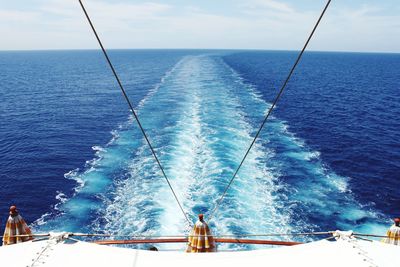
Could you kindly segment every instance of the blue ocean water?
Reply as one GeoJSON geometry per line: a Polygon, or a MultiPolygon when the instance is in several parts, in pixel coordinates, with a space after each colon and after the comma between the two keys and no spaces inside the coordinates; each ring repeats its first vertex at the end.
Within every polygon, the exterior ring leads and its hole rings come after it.
{"type": "MultiPolygon", "coordinates": [[[[4,225],[10,204],[16,204],[27,221],[38,231],[71,231],[125,235],[179,235],[187,232],[185,221],[117,87],[100,51],[37,51],[33,52],[0,52],[0,94],[1,100],[0,157],[0,174],[3,185],[0,189],[0,224],[4,225]]],[[[400,198],[400,125],[399,54],[326,53],[307,52],[277,107],[211,223],[217,234],[274,233],[348,229],[370,233],[384,233],[392,217],[399,216],[400,198]]],[[[245,152],[296,56],[297,52],[249,51],[152,50],[111,50],[110,55],[183,207],[194,221],[197,213],[207,213],[212,209],[245,152]]]]}

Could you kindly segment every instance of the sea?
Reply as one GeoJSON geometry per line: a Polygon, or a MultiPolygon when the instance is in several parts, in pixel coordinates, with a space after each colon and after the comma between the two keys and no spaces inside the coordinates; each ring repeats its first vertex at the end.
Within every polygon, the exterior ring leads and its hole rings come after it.
{"type": "MultiPolygon", "coordinates": [[[[10,205],[17,205],[20,212],[36,233],[55,231],[107,234],[118,236],[167,236],[188,234],[190,228],[139,129],[100,50],[68,51],[0,51],[0,227],[4,227],[10,205]]],[[[306,52],[281,98],[220,205],[209,222],[214,234],[221,235],[269,234],[345,230],[373,234],[384,234],[394,218],[400,214],[400,54],[378,53],[306,52]]],[[[195,223],[198,213],[204,213],[207,220],[254,137],[299,52],[291,51],[203,50],[110,50],[109,55],[170,182],[189,220],[195,223]]],[[[303,237],[281,237],[280,239],[305,241],[303,237]]]]}

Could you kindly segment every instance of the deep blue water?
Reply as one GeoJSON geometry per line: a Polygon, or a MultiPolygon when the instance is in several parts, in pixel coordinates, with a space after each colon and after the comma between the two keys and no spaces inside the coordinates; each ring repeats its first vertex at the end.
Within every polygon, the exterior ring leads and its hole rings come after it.
{"type": "MultiPolygon", "coordinates": [[[[124,234],[153,234],[168,235],[186,233],[185,222],[143,139],[105,62],[100,51],[45,51],[41,52],[0,52],[0,179],[0,224],[4,225],[10,204],[16,204],[27,221],[38,231],[59,230],[124,234]]],[[[331,53],[310,52],[305,54],[276,109],[211,223],[218,234],[231,234],[348,229],[366,232],[384,233],[391,217],[400,216],[400,121],[400,54],[331,53]]],[[[109,53],[184,208],[194,220],[196,214],[212,209],[248,146],[296,56],[297,52],[249,51],[133,50],[114,50],[109,53]]]]}

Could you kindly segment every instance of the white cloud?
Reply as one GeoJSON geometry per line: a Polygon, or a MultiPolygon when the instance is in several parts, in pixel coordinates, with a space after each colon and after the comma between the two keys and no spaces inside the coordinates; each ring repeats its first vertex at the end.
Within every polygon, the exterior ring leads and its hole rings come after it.
{"type": "Polygon", "coordinates": [[[273,0],[253,0],[241,5],[250,13],[258,13],[267,11],[272,12],[286,13],[287,14],[294,13],[295,11],[291,6],[285,3],[273,0]]]}
{"type": "Polygon", "coordinates": [[[327,49],[341,51],[369,51],[400,52],[400,15],[393,16],[385,15],[378,7],[365,5],[355,9],[346,9],[332,10],[330,14],[325,18],[325,22],[320,26],[318,37],[313,42],[312,47],[321,50],[327,49]]]}
{"type": "Polygon", "coordinates": [[[0,15],[1,21],[7,24],[9,23],[22,22],[30,22],[36,20],[40,15],[40,13],[36,12],[23,11],[15,10],[0,10],[0,15]]]}
{"type": "MultiPolygon", "coordinates": [[[[241,1],[233,1],[231,7],[236,15],[201,9],[192,3],[181,7],[155,2],[128,3],[124,2],[113,3],[102,0],[85,0],[85,5],[106,47],[111,48],[245,48],[268,49],[299,49],[302,45],[319,15],[321,3],[316,4],[312,9],[301,11],[286,3],[275,0],[248,0],[245,4],[241,1]]],[[[0,49],[97,48],[93,35],[77,1],[53,0],[36,0],[37,5],[30,10],[20,9],[0,10],[0,34],[7,37],[0,44],[0,49]]],[[[377,6],[365,5],[355,8],[339,8],[334,5],[328,10],[309,48],[320,50],[400,51],[400,15],[387,16],[377,6]]]]}

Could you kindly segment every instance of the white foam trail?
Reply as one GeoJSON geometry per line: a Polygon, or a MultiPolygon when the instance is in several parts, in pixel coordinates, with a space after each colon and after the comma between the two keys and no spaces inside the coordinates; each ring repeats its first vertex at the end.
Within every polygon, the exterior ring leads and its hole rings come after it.
{"type": "MultiPolygon", "coordinates": [[[[243,147],[247,146],[251,139],[250,134],[252,127],[247,123],[238,98],[230,89],[231,84],[226,84],[219,76],[218,65],[209,57],[188,57],[179,64],[152,97],[152,102],[148,101],[141,110],[152,109],[151,105],[177,105],[165,111],[165,118],[172,116],[176,119],[158,133],[159,137],[152,135],[152,140],[158,142],[161,135],[165,142],[157,150],[173,186],[186,211],[193,217],[197,209],[210,209],[217,198],[228,177],[244,151],[243,147]]],[[[185,221],[167,186],[160,176],[152,158],[148,153],[146,146],[142,144],[130,166],[129,177],[117,184],[114,198],[109,201],[104,215],[106,232],[117,234],[154,234],[169,235],[187,233],[188,229],[184,229],[185,221]]],[[[263,159],[269,156],[257,143],[239,177],[228,202],[223,211],[215,216],[217,222],[216,231],[222,234],[238,233],[238,231],[260,232],[268,230],[285,232],[289,229],[288,216],[280,211],[279,198],[274,194],[279,187],[274,176],[268,170],[263,159]]]]}
{"type": "MultiPolygon", "coordinates": [[[[166,185],[152,156],[148,150],[147,144],[142,141],[135,155],[134,159],[130,161],[129,166],[128,175],[126,179],[117,181],[116,186],[116,190],[113,195],[108,201],[103,217],[105,224],[98,226],[109,233],[120,234],[144,234],[151,235],[159,233],[158,227],[160,227],[158,218],[164,214],[164,207],[172,207],[176,205],[166,185]],[[166,203],[171,203],[171,205],[162,206],[159,202],[166,203]]],[[[178,62],[163,78],[161,81],[139,104],[142,119],[146,122],[146,115],[152,115],[145,109],[150,100],[155,97],[158,93],[161,87],[175,70],[182,63],[178,62]]],[[[158,136],[150,134],[150,138],[157,151],[158,156],[162,159],[165,154],[162,147],[157,147],[158,136]]],[[[124,130],[129,132],[128,136],[132,136],[132,130],[124,130]]],[[[134,118],[130,117],[130,121],[134,118]]],[[[118,145],[126,145],[126,143],[118,145]]],[[[168,128],[163,129],[168,131],[168,128]]],[[[152,126],[157,127],[157,125],[152,126]]]]}
{"type": "MultiPolygon", "coordinates": [[[[64,178],[76,181],[77,185],[74,189],[75,193],[79,192],[81,188],[83,188],[85,184],[85,181],[80,177],[79,172],[79,168],[72,170],[64,174],[64,178]]],[[[61,202],[60,204],[62,204],[61,202]]]]}
{"type": "MultiPolygon", "coordinates": [[[[191,122],[182,136],[178,134],[178,139],[184,140],[188,137],[194,145],[198,145],[204,156],[198,154],[194,160],[191,154],[196,154],[196,148],[190,147],[191,153],[183,152],[191,159],[183,164],[188,171],[182,176],[181,180],[188,179],[187,175],[198,178],[189,180],[185,187],[192,188],[191,199],[185,199],[185,203],[192,206],[192,211],[195,204],[211,208],[211,204],[216,200],[219,195],[217,188],[226,183],[228,177],[223,172],[224,168],[229,173],[233,173],[233,168],[224,165],[230,162],[237,165],[244,152],[243,148],[247,147],[251,140],[250,134],[252,127],[246,120],[237,96],[231,90],[232,84],[228,84],[221,80],[219,67],[214,60],[207,57],[195,57],[189,59],[182,71],[185,75],[181,79],[186,82],[182,92],[190,97],[186,100],[192,108],[197,109],[201,108],[203,122],[197,124],[199,111],[188,115],[191,122]],[[221,143],[229,147],[226,155],[218,155],[214,153],[221,143]],[[203,197],[207,195],[211,203],[204,203],[203,197]],[[200,129],[207,134],[201,135],[200,129]],[[193,165],[197,169],[193,174],[193,165]],[[210,116],[215,121],[207,120],[210,116]],[[215,87],[214,91],[208,87],[215,87]],[[225,121],[224,125],[218,122],[225,121]]],[[[216,215],[217,231],[226,234],[232,234],[232,227],[237,227],[253,232],[269,229],[274,231],[278,229],[288,231],[287,216],[278,211],[276,206],[279,201],[277,197],[273,196],[275,190],[279,187],[273,177],[260,159],[268,157],[260,145],[256,145],[250,154],[246,164],[232,189],[235,193],[229,200],[230,204],[225,206],[223,212],[216,215]],[[236,216],[229,217],[233,214],[239,214],[240,219],[236,216]],[[254,212],[249,214],[249,210],[254,212]]],[[[176,170],[182,170],[182,162],[178,161],[181,165],[175,164],[176,170]]]]}
{"type": "Polygon", "coordinates": [[[145,105],[147,101],[152,98],[153,95],[157,93],[161,85],[163,85],[168,77],[170,77],[173,72],[182,64],[183,60],[179,60],[170,70],[169,69],[161,79],[159,83],[151,90],[148,93],[139,103],[137,107],[138,111],[139,110],[145,105]]]}
{"type": "Polygon", "coordinates": [[[45,225],[47,222],[47,221],[51,215],[53,213],[48,212],[44,214],[30,225],[30,228],[31,226],[34,230],[37,226],[38,227],[45,225]]]}
{"type": "Polygon", "coordinates": [[[106,152],[106,149],[100,146],[92,146],[92,150],[96,151],[96,153],[99,152],[106,152]]]}
{"type": "MultiPolygon", "coordinates": [[[[323,220],[336,220],[337,227],[346,229],[351,228],[356,230],[369,229],[383,229],[382,224],[382,215],[374,211],[367,207],[363,207],[354,197],[351,193],[348,182],[351,178],[340,176],[335,173],[322,162],[320,152],[309,149],[304,140],[296,137],[294,133],[290,132],[288,124],[284,121],[280,121],[272,116],[261,136],[265,138],[269,132],[274,133],[267,138],[271,141],[272,146],[276,143],[280,145],[280,150],[283,150],[283,155],[281,151],[269,161],[269,165],[274,168],[273,172],[278,179],[288,172],[299,170],[309,173],[300,182],[286,185],[284,180],[282,186],[283,192],[279,192],[282,197],[287,193],[286,210],[291,214],[291,205],[296,211],[297,201],[309,209],[303,211],[312,215],[311,213],[325,213],[323,220]],[[357,221],[366,218],[376,223],[367,222],[360,226],[357,221]],[[349,214],[349,216],[342,216],[342,220],[335,215],[339,213],[349,214]],[[289,162],[295,162],[296,166],[291,166],[289,162]],[[280,159],[285,161],[280,163],[280,159]],[[351,214],[357,214],[353,217],[351,214]]],[[[300,231],[317,229],[318,226],[306,221],[291,221],[293,228],[300,231]]],[[[255,101],[258,101],[259,105],[265,107],[264,112],[269,109],[270,104],[264,102],[261,98],[255,87],[246,85],[242,86],[251,91],[255,92],[252,95],[255,101]]],[[[228,66],[234,76],[239,76],[236,72],[228,66]]],[[[237,82],[242,84],[242,79],[238,78],[237,82]]],[[[261,143],[264,141],[260,140],[257,142],[261,143]]]]}
{"type": "MultiPolygon", "coordinates": [[[[212,209],[252,140],[262,116],[270,106],[252,86],[245,84],[239,75],[221,60],[207,56],[194,56],[185,58],[175,65],[138,105],[141,120],[144,124],[152,126],[146,129],[176,193],[189,215],[194,219],[197,213],[212,209]]],[[[215,215],[214,230],[218,234],[263,233],[269,232],[278,233],[311,231],[315,226],[304,220],[293,221],[293,212],[301,204],[320,209],[328,216],[332,215],[338,207],[328,196],[332,190],[340,194],[349,193],[348,178],[339,176],[323,166],[319,152],[308,149],[305,142],[290,132],[287,123],[272,117],[262,135],[254,146],[219,210],[215,215]],[[280,179],[294,166],[285,166],[289,161],[299,165],[299,170],[311,174],[302,181],[291,182],[280,179]],[[323,205],[332,205],[333,211],[328,210],[323,205]],[[283,146],[279,151],[273,145],[283,146]]],[[[95,158],[88,162],[83,174],[77,170],[67,173],[65,177],[79,182],[75,195],[85,188],[85,193],[102,193],[103,208],[101,215],[94,223],[95,230],[118,235],[177,235],[186,233],[185,220],[138,130],[132,126],[131,116],[128,121],[113,132],[113,139],[104,147],[94,146],[95,158]],[[106,178],[113,182],[113,191],[104,193],[105,186],[93,186],[93,181],[106,178]],[[113,177],[114,169],[124,173],[113,177]],[[87,181],[91,181],[91,186],[85,187],[87,181]],[[101,168],[109,168],[105,173],[101,168]]],[[[363,212],[355,200],[346,201],[348,214],[342,216],[344,220],[354,220],[373,215],[363,212]]],[[[60,203],[65,203],[66,197],[60,196],[60,203]]]]}
{"type": "MultiPolygon", "coordinates": [[[[120,146],[132,142],[126,142],[124,137],[121,141],[121,133],[130,127],[131,127],[132,117],[125,123],[119,125],[117,130],[111,131],[112,138],[104,147],[100,146],[93,146],[92,148],[95,153],[94,158],[86,162],[83,172],[78,169],[72,170],[64,174],[64,178],[76,181],[77,184],[74,188],[74,192],[71,196],[67,196],[63,193],[59,192],[56,197],[57,202],[54,207],[52,212],[47,213],[32,224],[36,226],[45,225],[49,219],[56,217],[60,217],[60,212],[64,208],[64,204],[68,204],[68,200],[76,197],[81,192],[95,194],[102,194],[107,186],[109,177],[105,176],[101,169],[99,171],[100,164],[111,169],[121,165],[121,161],[125,159],[126,153],[120,156],[116,150],[123,150],[120,146]],[[113,146],[119,142],[116,149],[113,146]],[[91,186],[87,187],[88,181],[91,186]]],[[[171,70],[167,72],[148,94],[139,102],[138,109],[140,109],[158,90],[160,86],[171,73],[175,66],[171,70]]],[[[68,207],[68,211],[70,212],[75,207],[68,207]]],[[[105,198],[103,197],[99,196],[97,198],[105,198]]],[[[77,209],[82,208],[77,206],[77,209]]],[[[176,65],[179,65],[179,61],[176,65]]],[[[95,224],[98,223],[96,220],[95,224]]]]}

